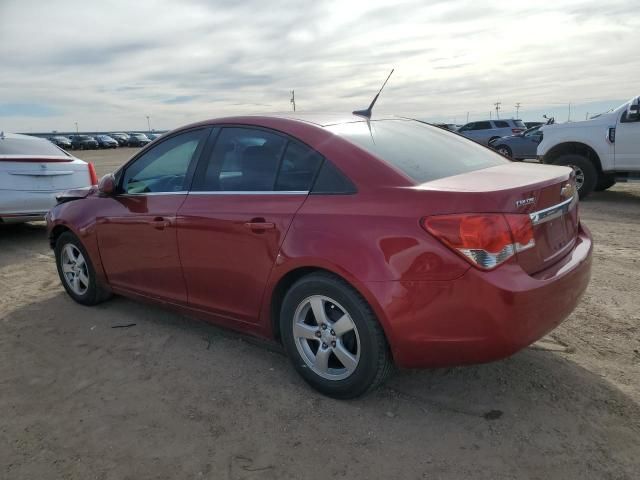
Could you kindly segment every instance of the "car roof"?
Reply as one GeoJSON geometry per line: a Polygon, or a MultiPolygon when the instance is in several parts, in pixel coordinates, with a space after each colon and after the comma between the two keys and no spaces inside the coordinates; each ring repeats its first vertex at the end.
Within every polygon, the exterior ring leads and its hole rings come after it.
{"type": "MultiPolygon", "coordinates": [[[[271,113],[250,114],[246,115],[214,118],[198,123],[199,124],[222,123],[226,121],[231,122],[238,122],[247,121],[250,123],[257,123],[256,121],[262,119],[281,119],[305,123],[323,127],[347,123],[358,122],[365,122],[366,118],[349,113],[321,112],[275,112],[271,113]]],[[[391,115],[374,116],[369,120],[374,121],[397,119],[401,119],[402,117],[391,115]]]]}

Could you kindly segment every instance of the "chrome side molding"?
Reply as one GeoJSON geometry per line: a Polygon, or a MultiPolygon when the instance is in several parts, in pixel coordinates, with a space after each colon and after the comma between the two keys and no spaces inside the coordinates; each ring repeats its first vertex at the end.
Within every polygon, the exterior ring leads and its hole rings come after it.
{"type": "Polygon", "coordinates": [[[529,214],[532,224],[535,226],[560,217],[570,211],[573,206],[577,203],[577,195],[574,196],[558,204],[529,214]]]}

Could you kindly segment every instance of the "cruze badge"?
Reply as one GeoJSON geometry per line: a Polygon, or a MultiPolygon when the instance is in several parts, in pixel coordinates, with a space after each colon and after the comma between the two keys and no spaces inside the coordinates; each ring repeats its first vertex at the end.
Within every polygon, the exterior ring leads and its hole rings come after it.
{"type": "Polygon", "coordinates": [[[517,208],[525,206],[534,204],[535,202],[535,197],[531,197],[529,198],[518,200],[515,203],[517,208]]]}
{"type": "Polygon", "coordinates": [[[574,189],[572,184],[568,183],[561,188],[561,189],[560,193],[563,198],[568,199],[574,196],[574,189]]]}

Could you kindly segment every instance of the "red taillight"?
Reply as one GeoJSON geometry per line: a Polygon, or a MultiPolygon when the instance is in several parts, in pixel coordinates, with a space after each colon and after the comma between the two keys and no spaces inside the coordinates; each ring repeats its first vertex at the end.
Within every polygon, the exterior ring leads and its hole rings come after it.
{"type": "Polygon", "coordinates": [[[528,215],[510,214],[457,214],[427,217],[423,218],[422,224],[425,229],[450,248],[460,254],[473,265],[484,270],[492,270],[519,252],[535,246],[533,227],[528,215]]]}
{"type": "Polygon", "coordinates": [[[511,128],[512,132],[514,135],[520,133],[524,131],[523,129],[517,128],[511,128]]]}
{"type": "Polygon", "coordinates": [[[89,172],[91,185],[98,185],[98,178],[93,164],[91,163],[87,163],[89,172]]]}

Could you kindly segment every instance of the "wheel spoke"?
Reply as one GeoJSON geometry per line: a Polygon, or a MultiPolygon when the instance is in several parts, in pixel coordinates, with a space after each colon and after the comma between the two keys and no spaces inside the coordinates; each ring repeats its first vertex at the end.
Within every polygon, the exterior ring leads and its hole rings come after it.
{"type": "Polygon", "coordinates": [[[301,323],[296,323],[294,326],[294,330],[293,332],[296,338],[302,338],[312,340],[318,340],[315,334],[317,330],[317,328],[312,327],[308,325],[301,323]]]}
{"type": "Polygon", "coordinates": [[[83,256],[79,252],[77,259],[76,264],[78,268],[82,268],[85,264],[86,263],[83,256]]]}
{"type": "Polygon", "coordinates": [[[321,297],[315,296],[310,299],[310,302],[315,319],[318,325],[325,324],[327,323],[327,318],[324,309],[324,302],[321,297]]]}
{"type": "Polygon", "coordinates": [[[63,263],[61,266],[63,273],[70,273],[73,271],[72,266],[70,263],[63,263]]]}
{"type": "Polygon", "coordinates": [[[356,368],[357,364],[357,360],[339,341],[333,349],[333,352],[338,359],[348,371],[352,371],[356,368]]]}
{"type": "Polygon", "coordinates": [[[355,326],[350,316],[346,313],[341,317],[334,323],[332,328],[335,332],[336,336],[340,337],[344,334],[354,329],[355,326]]]}
{"type": "Polygon", "coordinates": [[[67,244],[64,248],[65,253],[69,262],[74,263],[76,258],[74,254],[74,250],[72,245],[71,244],[67,244]]]}
{"type": "Polygon", "coordinates": [[[314,366],[319,372],[323,373],[327,373],[328,369],[328,360],[332,350],[328,349],[319,348],[317,352],[315,357],[314,366]]]}
{"type": "Polygon", "coordinates": [[[82,284],[86,288],[88,288],[89,284],[89,279],[87,275],[83,272],[82,271],[79,275],[79,279],[82,284]]]}
{"type": "Polygon", "coordinates": [[[80,283],[79,275],[74,275],[72,282],[73,288],[76,293],[80,293],[81,290],[80,283]]]}

